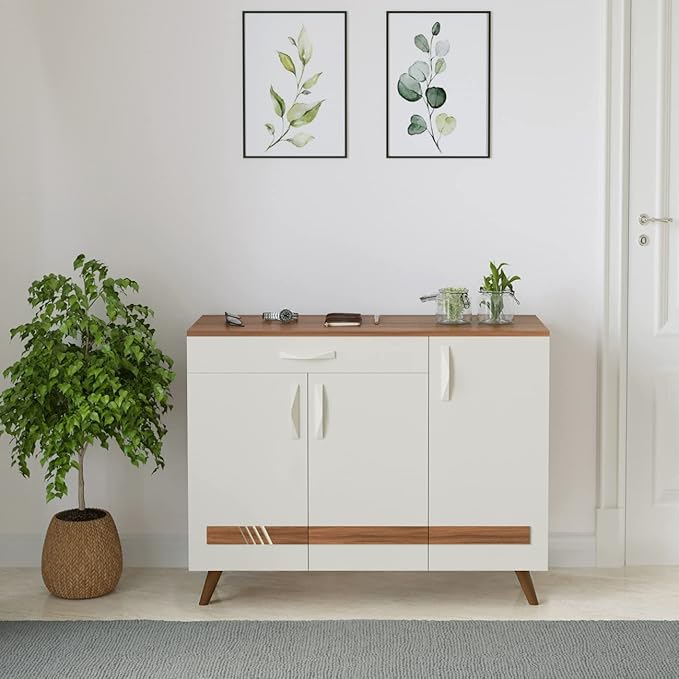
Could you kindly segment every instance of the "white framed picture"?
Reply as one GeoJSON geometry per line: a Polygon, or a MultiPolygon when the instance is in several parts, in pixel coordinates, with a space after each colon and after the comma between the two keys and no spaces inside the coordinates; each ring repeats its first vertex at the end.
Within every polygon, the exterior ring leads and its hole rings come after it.
{"type": "Polygon", "coordinates": [[[490,110],[491,13],[487,11],[393,11],[387,13],[387,157],[398,158],[415,157],[490,158],[490,110]]]}
{"type": "Polygon", "coordinates": [[[243,156],[247,158],[345,158],[347,154],[347,64],[346,11],[243,11],[243,156]]]}

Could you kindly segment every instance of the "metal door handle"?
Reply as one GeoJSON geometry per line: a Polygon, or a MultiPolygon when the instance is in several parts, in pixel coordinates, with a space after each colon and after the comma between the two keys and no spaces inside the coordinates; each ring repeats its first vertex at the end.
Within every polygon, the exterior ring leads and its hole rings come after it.
{"type": "Polygon", "coordinates": [[[638,221],[640,225],[644,226],[650,223],[662,223],[667,224],[673,222],[673,218],[669,217],[650,217],[647,213],[643,213],[639,215],[638,221]]]}

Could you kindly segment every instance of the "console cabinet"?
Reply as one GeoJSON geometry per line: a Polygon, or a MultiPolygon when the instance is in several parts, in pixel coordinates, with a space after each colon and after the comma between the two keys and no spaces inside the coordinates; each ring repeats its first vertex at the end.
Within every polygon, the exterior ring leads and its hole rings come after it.
{"type": "Polygon", "coordinates": [[[246,315],[243,329],[224,325],[223,317],[205,315],[189,329],[187,341],[188,391],[189,569],[208,571],[200,603],[208,603],[223,570],[515,570],[529,603],[537,603],[529,571],[547,569],[548,487],[549,332],[536,317],[521,316],[508,326],[440,326],[429,316],[386,316],[375,326],[367,317],[360,328],[325,328],[321,316],[303,316],[297,324],[281,325],[246,315]]]}

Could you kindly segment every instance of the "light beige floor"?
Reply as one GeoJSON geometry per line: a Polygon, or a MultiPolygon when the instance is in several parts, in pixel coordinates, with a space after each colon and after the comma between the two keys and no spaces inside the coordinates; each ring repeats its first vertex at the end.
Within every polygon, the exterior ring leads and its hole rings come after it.
{"type": "Polygon", "coordinates": [[[679,568],[644,568],[619,569],[554,569],[547,573],[535,573],[535,585],[542,605],[533,607],[527,605],[513,573],[242,573],[224,574],[210,606],[200,608],[197,603],[204,575],[177,569],[126,569],[115,593],[98,599],[77,601],[60,600],[47,594],[38,569],[0,569],[0,619],[139,619],[194,620],[234,619],[343,619],[350,618],[421,619],[679,619],[679,568]]]}

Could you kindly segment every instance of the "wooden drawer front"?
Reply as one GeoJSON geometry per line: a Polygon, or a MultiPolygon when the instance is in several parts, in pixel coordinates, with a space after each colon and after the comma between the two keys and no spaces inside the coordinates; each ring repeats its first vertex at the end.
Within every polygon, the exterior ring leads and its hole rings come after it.
{"type": "Polygon", "coordinates": [[[426,373],[428,369],[428,337],[401,338],[395,337],[364,338],[318,337],[267,337],[263,338],[243,337],[230,338],[216,337],[188,337],[187,342],[187,364],[189,373],[381,373],[385,372],[406,373],[426,373]]]}

